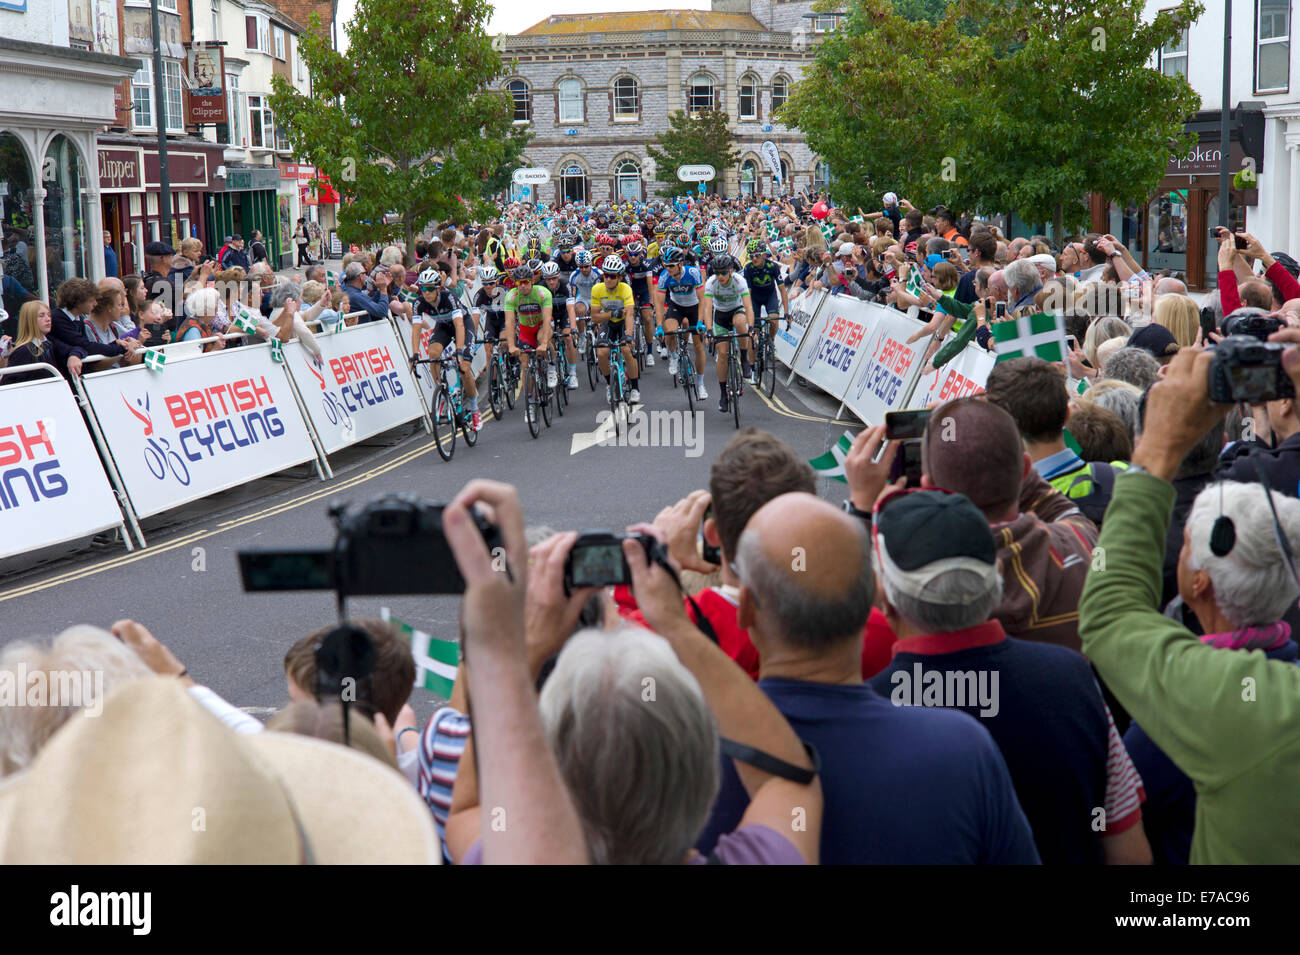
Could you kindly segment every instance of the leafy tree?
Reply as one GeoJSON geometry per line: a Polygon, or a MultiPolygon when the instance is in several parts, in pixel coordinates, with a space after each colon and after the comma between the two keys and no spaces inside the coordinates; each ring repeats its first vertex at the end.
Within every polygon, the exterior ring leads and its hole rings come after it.
{"type": "Polygon", "coordinates": [[[274,77],[271,106],[297,154],[326,173],[344,198],[339,211],[341,231],[361,242],[374,243],[403,238],[412,249],[416,231],[431,221],[465,214],[465,201],[484,213],[482,191],[517,146],[508,96],[489,87],[503,72],[503,64],[484,27],[493,9],[487,0],[444,0],[435,4],[412,4],[404,0],[359,0],[354,18],[347,28],[349,51],[343,55],[331,50],[315,13],[301,40],[301,54],[311,79],[312,94],[302,95],[280,76],[274,77]],[[385,225],[386,213],[398,212],[400,220],[385,225]]]}
{"type": "Polygon", "coordinates": [[[715,192],[726,170],[735,166],[739,161],[739,154],[734,150],[726,113],[717,110],[703,111],[695,118],[678,109],[669,115],[669,128],[655,135],[659,147],[647,146],[647,153],[656,165],[657,181],[668,185],[673,189],[680,190],[682,184],[676,177],[677,167],[684,165],[707,164],[714,167],[719,176],[708,184],[708,192],[715,192]]]}
{"type": "Polygon", "coordinates": [[[514,171],[523,165],[522,156],[533,134],[528,127],[518,126],[510,129],[506,143],[505,157],[481,184],[480,195],[485,198],[494,197],[510,188],[514,171]]]}
{"type": "Polygon", "coordinates": [[[969,65],[969,121],[964,149],[955,153],[961,197],[970,208],[1018,212],[1025,221],[1052,221],[1058,238],[1087,221],[1086,195],[1094,191],[1121,203],[1143,203],[1154,192],[1171,154],[1189,149],[1193,141],[1183,130],[1184,120],[1199,108],[1199,98],[1182,77],[1164,75],[1149,67],[1155,54],[1204,11],[1198,0],[1186,0],[1144,22],[1144,0],[961,0],[961,12],[979,25],[981,56],[969,65]]]}
{"type": "Polygon", "coordinates": [[[874,207],[884,192],[893,191],[920,203],[944,198],[955,189],[950,179],[944,179],[945,163],[969,118],[962,108],[971,77],[967,65],[973,40],[961,35],[951,12],[935,23],[921,14],[924,3],[902,3],[909,15],[898,12],[894,0],[854,0],[839,28],[819,43],[813,60],[776,118],[803,131],[812,150],[829,165],[834,199],[849,206],[874,207]]]}

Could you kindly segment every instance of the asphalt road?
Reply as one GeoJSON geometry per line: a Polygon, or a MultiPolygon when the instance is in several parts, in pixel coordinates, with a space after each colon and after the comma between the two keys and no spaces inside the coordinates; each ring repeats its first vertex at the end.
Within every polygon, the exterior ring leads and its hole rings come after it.
{"type": "MultiPolygon", "coordinates": [[[[304,468],[210,498],[143,524],[150,546],[129,554],[118,544],[62,548],[33,567],[30,560],[0,565],[0,610],[5,620],[0,642],[54,634],[77,622],[107,626],[126,616],[143,622],[178,655],[194,676],[233,703],[263,717],[288,701],[281,660],[293,640],[336,619],[332,593],[244,594],[235,557],[241,549],[328,546],[334,537],[326,509],[334,501],[362,501],[387,491],[414,493],[433,500],[446,500],[471,478],[486,477],[519,487],[528,524],[563,529],[621,529],[634,521],[652,519],[660,508],[707,484],[711,462],[736,432],[732,417],[716,411],[717,383],[710,368],[710,397],[683,447],[602,446],[594,442],[605,392],[590,392],[584,374],[566,413],[533,440],[518,406],[502,420],[486,420],[476,448],[457,441],[453,459],[444,463],[424,429],[405,428],[331,458],[336,478],[325,484],[304,468]]],[[[773,401],[748,388],[742,403],[741,424],[771,430],[807,459],[823,453],[845,429],[845,422],[830,423],[836,407],[811,390],[779,384],[773,401]]],[[[375,614],[386,604],[396,617],[438,636],[455,639],[457,599],[453,597],[360,598],[349,602],[350,615],[375,614]]],[[[664,362],[641,375],[643,408],[686,412],[684,394],[672,386],[664,362]]],[[[432,694],[417,689],[412,701],[422,721],[439,702],[432,694]]],[[[844,485],[823,479],[821,492],[838,504],[844,485]]]]}

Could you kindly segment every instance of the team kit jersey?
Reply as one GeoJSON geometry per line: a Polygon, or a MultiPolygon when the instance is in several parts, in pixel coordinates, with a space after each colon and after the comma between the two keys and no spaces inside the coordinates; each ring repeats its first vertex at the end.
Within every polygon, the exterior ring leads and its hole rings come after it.
{"type": "Polygon", "coordinates": [[[698,290],[703,283],[700,272],[696,266],[684,266],[681,275],[675,279],[666,269],[658,276],[658,289],[665,294],[669,303],[684,306],[698,305],[699,301],[698,290]]]}
{"type": "Polygon", "coordinates": [[[749,287],[742,275],[732,272],[729,284],[725,285],[721,283],[718,276],[711,276],[705,284],[704,295],[712,299],[715,312],[729,313],[743,308],[743,296],[749,293],[749,287]]]}
{"type": "Polygon", "coordinates": [[[498,284],[489,289],[482,286],[475,294],[473,302],[473,309],[484,316],[484,333],[486,337],[493,338],[500,336],[504,327],[504,302],[508,292],[504,287],[498,284]]]}
{"type": "Polygon", "coordinates": [[[632,262],[629,256],[627,260],[627,281],[633,292],[635,300],[639,303],[649,303],[649,281],[651,274],[651,265],[643,256],[639,262],[632,262]]]}
{"type": "Polygon", "coordinates": [[[518,288],[512,289],[505,298],[504,308],[515,313],[517,322],[520,326],[534,328],[541,324],[544,309],[552,305],[552,293],[543,286],[534,284],[527,294],[522,294],[518,288]]]}
{"type": "Polygon", "coordinates": [[[580,269],[574,271],[568,279],[568,285],[580,303],[590,305],[592,289],[598,285],[603,284],[603,277],[599,269],[593,266],[589,272],[585,273],[580,269]]]}
{"type": "Polygon", "coordinates": [[[558,252],[552,259],[558,266],[560,270],[561,277],[567,280],[572,273],[577,270],[576,257],[573,253],[558,252]]]}
{"type": "Polygon", "coordinates": [[[769,259],[760,269],[752,262],[744,268],[743,277],[754,297],[765,297],[775,290],[780,281],[781,270],[779,265],[769,259]]]}
{"type": "Polygon", "coordinates": [[[413,325],[444,323],[450,323],[464,315],[463,307],[451,296],[447,289],[443,288],[439,290],[437,302],[431,305],[422,295],[416,305],[412,321],[413,325]]]}
{"type": "Polygon", "coordinates": [[[627,282],[620,281],[612,291],[606,285],[602,280],[600,285],[594,287],[591,292],[591,311],[594,316],[612,317],[604,311],[608,302],[608,306],[614,313],[614,318],[625,318],[635,307],[632,290],[627,282]],[[619,310],[623,311],[621,315],[617,314],[619,310]]]}

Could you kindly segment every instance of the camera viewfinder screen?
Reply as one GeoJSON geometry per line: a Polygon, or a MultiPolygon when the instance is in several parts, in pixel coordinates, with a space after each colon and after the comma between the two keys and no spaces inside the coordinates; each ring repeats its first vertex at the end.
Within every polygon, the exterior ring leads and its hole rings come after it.
{"type": "Polygon", "coordinates": [[[616,542],[608,544],[601,544],[575,548],[572,552],[572,575],[574,587],[595,587],[628,582],[624,575],[624,562],[620,544],[616,542]]]}

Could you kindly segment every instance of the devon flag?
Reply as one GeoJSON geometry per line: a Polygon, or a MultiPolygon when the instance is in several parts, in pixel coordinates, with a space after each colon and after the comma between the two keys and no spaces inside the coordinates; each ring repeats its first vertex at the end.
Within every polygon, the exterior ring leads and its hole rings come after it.
{"type": "Polygon", "coordinates": [[[153,348],[147,348],[144,352],[142,360],[144,365],[154,371],[162,371],[166,360],[166,356],[161,350],[153,348]]]}
{"type": "Polygon", "coordinates": [[[1023,357],[1037,357],[1050,362],[1063,362],[1067,351],[1063,314],[1059,313],[1038,313],[1006,321],[994,323],[992,327],[998,362],[1023,357]]]}
{"type": "Polygon", "coordinates": [[[338,273],[328,270],[326,272],[326,276],[327,288],[334,289],[339,287],[339,278],[338,273]]]}
{"type": "Polygon", "coordinates": [[[271,356],[274,362],[278,364],[283,364],[284,360],[282,343],[276,338],[270,338],[270,346],[271,356]]]}
{"type": "Polygon", "coordinates": [[[457,642],[437,639],[391,616],[389,608],[381,608],[381,618],[393,625],[400,634],[410,639],[413,658],[417,668],[414,686],[424,688],[444,698],[450,698],[454,685],[459,662],[459,646],[457,642]]]}
{"type": "Polygon", "coordinates": [[[234,327],[247,334],[254,334],[258,329],[260,324],[246,307],[241,307],[239,313],[234,319],[232,323],[234,327]]]}
{"type": "Polygon", "coordinates": [[[924,290],[924,283],[919,265],[912,265],[909,269],[909,276],[905,288],[906,292],[914,297],[920,297],[924,290]]]}
{"type": "Polygon", "coordinates": [[[851,447],[855,437],[851,432],[846,431],[828,452],[816,458],[812,459],[809,463],[819,476],[833,479],[847,483],[844,467],[844,460],[851,447]]]}

